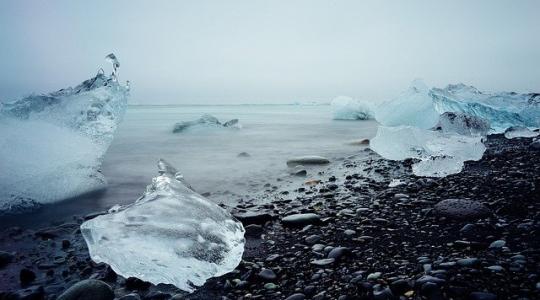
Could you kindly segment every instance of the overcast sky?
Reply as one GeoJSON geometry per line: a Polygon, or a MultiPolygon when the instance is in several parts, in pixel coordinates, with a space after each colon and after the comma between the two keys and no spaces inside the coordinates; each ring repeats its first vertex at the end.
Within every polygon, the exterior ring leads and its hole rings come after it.
{"type": "Polygon", "coordinates": [[[423,78],[429,86],[444,86],[449,83],[464,82],[483,90],[528,92],[540,90],[540,1],[410,1],[256,1],[252,0],[240,1],[38,1],[0,0],[0,100],[8,101],[33,92],[46,92],[77,84],[95,74],[99,67],[108,66],[102,58],[113,51],[121,61],[120,79],[132,81],[132,103],[146,104],[199,103],[283,103],[297,101],[327,101],[340,94],[368,100],[382,100],[397,95],[416,78],[423,78]]]}

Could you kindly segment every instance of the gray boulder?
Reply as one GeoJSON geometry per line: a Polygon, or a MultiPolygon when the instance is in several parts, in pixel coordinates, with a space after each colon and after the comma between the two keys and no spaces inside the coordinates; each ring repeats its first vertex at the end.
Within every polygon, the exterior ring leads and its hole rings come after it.
{"type": "Polygon", "coordinates": [[[103,281],[91,279],[87,279],[79,282],[75,284],[69,288],[56,299],[59,300],[114,300],[114,293],[111,287],[103,281]]]}
{"type": "Polygon", "coordinates": [[[327,164],[331,162],[326,158],[319,156],[300,156],[302,157],[297,157],[290,159],[286,162],[289,167],[294,167],[298,165],[316,165],[327,164]]]}
{"type": "Polygon", "coordinates": [[[303,226],[311,224],[315,224],[320,222],[320,216],[316,214],[312,213],[308,213],[304,214],[298,214],[290,215],[285,217],[281,220],[283,225],[286,226],[303,226]]]}
{"type": "Polygon", "coordinates": [[[446,217],[450,219],[463,220],[468,220],[481,218],[487,216],[491,213],[489,209],[481,203],[477,201],[472,200],[460,199],[447,199],[437,203],[434,207],[434,213],[439,216],[446,217]]]}

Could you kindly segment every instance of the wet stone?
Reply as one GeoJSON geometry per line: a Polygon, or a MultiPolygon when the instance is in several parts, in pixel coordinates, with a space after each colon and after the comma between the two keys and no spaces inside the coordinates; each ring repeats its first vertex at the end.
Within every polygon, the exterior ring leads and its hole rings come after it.
{"type": "Polygon", "coordinates": [[[69,288],[56,299],[59,300],[110,300],[114,299],[114,293],[110,286],[102,281],[92,279],[88,279],[79,282],[69,288]]]}
{"type": "Polygon", "coordinates": [[[454,220],[472,220],[484,217],[490,215],[490,210],[480,202],[471,200],[461,199],[449,199],[441,201],[434,206],[434,213],[439,216],[445,217],[454,220]]]}

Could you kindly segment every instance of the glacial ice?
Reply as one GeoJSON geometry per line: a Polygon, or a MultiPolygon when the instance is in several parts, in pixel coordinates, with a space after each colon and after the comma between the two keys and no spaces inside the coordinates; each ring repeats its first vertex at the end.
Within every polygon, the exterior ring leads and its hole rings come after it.
{"type": "Polygon", "coordinates": [[[111,77],[101,73],[73,88],[68,88],[42,95],[31,95],[13,102],[0,105],[0,171],[0,213],[15,212],[43,203],[49,203],[73,197],[103,188],[106,184],[105,178],[99,171],[103,155],[112,141],[114,133],[125,112],[127,106],[128,90],[111,77]]]}
{"type": "Polygon", "coordinates": [[[440,113],[435,108],[432,100],[429,94],[429,89],[422,81],[417,79],[411,85],[408,90],[404,92],[398,97],[390,101],[380,104],[375,110],[375,117],[378,122],[385,126],[396,126],[405,125],[418,127],[424,129],[428,129],[434,127],[438,122],[440,113]]]}
{"type": "Polygon", "coordinates": [[[513,126],[540,127],[540,94],[536,93],[520,94],[512,92],[489,93],[480,91],[473,87],[462,84],[455,84],[449,85],[445,88],[435,88],[429,89],[421,80],[416,80],[407,91],[395,99],[378,106],[376,110],[376,120],[384,126],[392,126],[405,125],[414,126],[424,129],[429,129],[436,125],[439,115],[445,112],[463,113],[485,119],[490,123],[492,132],[503,132],[507,128],[513,126]]]}
{"type": "Polygon", "coordinates": [[[438,131],[427,130],[411,126],[402,126],[390,127],[380,126],[376,135],[371,141],[370,146],[373,150],[386,159],[395,160],[403,160],[409,158],[420,160],[412,165],[413,173],[418,176],[441,177],[457,173],[461,171],[465,161],[470,160],[480,160],[486,148],[482,142],[482,136],[467,136],[454,133],[446,133],[438,131]]]}
{"type": "Polygon", "coordinates": [[[421,81],[416,79],[408,90],[395,99],[377,106],[375,114],[377,120],[381,125],[376,136],[371,142],[371,148],[385,158],[399,160],[414,158],[420,160],[413,165],[413,172],[420,176],[444,176],[460,172],[463,166],[464,161],[480,159],[485,149],[481,139],[489,133],[500,133],[511,127],[521,128],[506,133],[506,137],[530,135],[524,127],[540,127],[540,94],[519,94],[511,92],[491,93],[484,93],[471,86],[462,84],[448,85],[445,89],[435,88],[430,89],[421,81]]]}
{"type": "Polygon", "coordinates": [[[490,129],[490,125],[488,121],[482,118],[475,116],[468,115],[464,113],[454,112],[445,112],[439,116],[439,121],[435,127],[435,129],[447,133],[455,133],[463,135],[479,135],[486,136],[490,129]]]}
{"type": "Polygon", "coordinates": [[[430,93],[437,111],[442,112],[448,111],[461,112],[480,117],[489,121],[493,131],[499,133],[512,126],[535,127],[540,127],[540,94],[536,93],[521,94],[513,92],[508,92],[492,93],[482,92],[471,86],[467,86],[463,84],[449,85],[443,89],[433,88],[430,93]]]}
{"type": "Polygon", "coordinates": [[[144,195],[131,205],[114,209],[108,214],[100,216],[85,222],[81,226],[81,231],[88,246],[91,258],[95,261],[109,264],[115,272],[125,277],[133,276],[157,284],[162,283],[174,285],[181,289],[191,292],[195,286],[201,286],[209,278],[221,275],[231,271],[240,263],[244,247],[244,229],[241,223],[237,221],[225,210],[187,187],[181,174],[161,159],[158,164],[159,175],[152,180],[152,184],[148,186],[144,195]]]}
{"type": "Polygon", "coordinates": [[[226,122],[222,124],[217,118],[209,114],[203,114],[199,119],[192,121],[185,121],[176,123],[173,128],[173,133],[183,132],[190,129],[197,128],[233,128],[238,129],[242,128],[241,124],[240,124],[238,119],[233,119],[226,122]]]}
{"type": "Polygon", "coordinates": [[[339,96],[332,100],[331,104],[333,115],[335,120],[364,120],[373,119],[373,112],[370,104],[366,102],[344,96],[339,96]]]}
{"type": "Polygon", "coordinates": [[[505,131],[504,136],[508,139],[518,138],[521,137],[525,137],[529,138],[534,137],[540,135],[540,132],[533,131],[526,127],[518,126],[514,126],[509,128],[505,131]]]}

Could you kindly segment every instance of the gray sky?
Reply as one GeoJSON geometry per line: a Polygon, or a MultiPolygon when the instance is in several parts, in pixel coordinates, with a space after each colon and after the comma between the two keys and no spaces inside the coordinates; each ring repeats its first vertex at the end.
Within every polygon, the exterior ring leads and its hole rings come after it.
{"type": "Polygon", "coordinates": [[[46,92],[77,84],[93,75],[100,66],[107,66],[102,58],[113,51],[121,61],[120,78],[132,82],[132,103],[158,104],[177,103],[281,103],[296,101],[328,101],[336,95],[347,95],[366,100],[379,100],[394,96],[406,88],[414,78],[423,78],[430,87],[460,82],[473,85],[482,90],[540,91],[540,1],[315,1],[194,1],[38,1],[0,0],[0,100],[8,101],[33,92],[46,92]]]}

